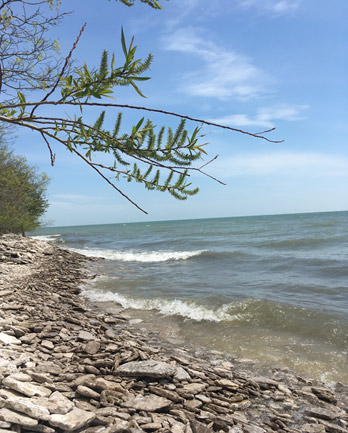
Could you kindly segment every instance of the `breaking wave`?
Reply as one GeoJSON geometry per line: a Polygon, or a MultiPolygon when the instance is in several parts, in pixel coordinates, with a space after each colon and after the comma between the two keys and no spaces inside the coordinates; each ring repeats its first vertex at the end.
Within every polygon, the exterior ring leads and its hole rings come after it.
{"type": "Polygon", "coordinates": [[[50,235],[36,235],[30,236],[31,238],[44,241],[47,242],[57,242],[59,239],[61,235],[59,234],[54,234],[50,235]]]}
{"type": "Polygon", "coordinates": [[[140,310],[156,310],[163,315],[168,316],[180,316],[186,319],[190,319],[196,321],[204,321],[202,320],[213,322],[230,321],[239,321],[246,318],[244,314],[232,314],[228,312],[231,306],[230,304],[223,305],[215,309],[205,306],[196,304],[194,301],[168,300],[162,298],[144,299],[131,298],[114,292],[103,292],[91,290],[85,290],[84,294],[91,300],[95,302],[114,302],[119,304],[126,309],[130,308],[140,310]]]}
{"type": "Polygon", "coordinates": [[[121,251],[110,249],[100,249],[96,248],[82,249],[70,248],[74,251],[87,256],[103,258],[111,260],[115,260],[123,262],[142,262],[146,263],[171,261],[186,260],[192,257],[198,256],[206,252],[205,250],[189,251],[141,251],[121,251]]]}

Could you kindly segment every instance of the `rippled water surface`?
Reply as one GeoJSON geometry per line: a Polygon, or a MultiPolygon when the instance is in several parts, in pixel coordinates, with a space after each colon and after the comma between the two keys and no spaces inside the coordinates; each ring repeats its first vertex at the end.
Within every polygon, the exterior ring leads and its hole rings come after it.
{"type": "Polygon", "coordinates": [[[87,255],[106,258],[98,267],[99,277],[84,291],[92,300],[106,302],[111,306],[117,302],[150,327],[159,329],[168,337],[193,342],[205,348],[222,350],[236,355],[289,367],[321,379],[348,382],[348,212],[323,213],[156,222],[86,226],[43,229],[36,236],[87,255]]]}

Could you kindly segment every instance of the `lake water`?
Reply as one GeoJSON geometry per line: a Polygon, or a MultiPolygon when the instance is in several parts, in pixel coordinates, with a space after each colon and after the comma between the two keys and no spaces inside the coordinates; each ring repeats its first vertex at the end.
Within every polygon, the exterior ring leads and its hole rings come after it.
{"type": "Polygon", "coordinates": [[[325,381],[340,381],[348,383],[348,212],[322,213],[190,220],[64,227],[41,229],[36,235],[59,245],[90,256],[102,257],[106,259],[97,265],[98,277],[83,290],[92,301],[105,302],[105,306],[122,305],[133,316],[143,320],[142,325],[159,330],[162,336],[179,344],[192,343],[202,350],[220,350],[236,356],[283,366],[325,381]]]}

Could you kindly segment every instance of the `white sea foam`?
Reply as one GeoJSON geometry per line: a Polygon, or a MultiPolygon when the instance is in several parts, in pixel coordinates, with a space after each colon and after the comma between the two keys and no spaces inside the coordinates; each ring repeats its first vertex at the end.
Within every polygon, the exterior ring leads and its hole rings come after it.
{"type": "Polygon", "coordinates": [[[199,305],[193,301],[171,300],[167,300],[162,298],[142,299],[133,298],[109,291],[110,292],[102,292],[89,289],[84,291],[84,295],[93,301],[98,302],[114,302],[119,304],[124,308],[129,308],[141,310],[156,310],[160,313],[166,316],[172,316],[176,315],[196,321],[202,321],[204,320],[213,322],[230,321],[239,321],[244,318],[244,315],[238,314],[232,314],[228,312],[230,305],[226,304],[216,309],[213,309],[203,305],[199,305]]]}
{"type": "Polygon", "coordinates": [[[71,248],[71,250],[88,256],[97,257],[125,262],[142,262],[146,263],[155,262],[162,262],[169,261],[186,260],[192,257],[202,254],[206,250],[188,251],[124,251],[109,249],[101,249],[95,248],[81,249],[71,248]]]}
{"type": "Polygon", "coordinates": [[[55,242],[60,236],[60,234],[53,234],[51,235],[38,235],[30,236],[31,238],[40,240],[48,242],[55,242]]]}

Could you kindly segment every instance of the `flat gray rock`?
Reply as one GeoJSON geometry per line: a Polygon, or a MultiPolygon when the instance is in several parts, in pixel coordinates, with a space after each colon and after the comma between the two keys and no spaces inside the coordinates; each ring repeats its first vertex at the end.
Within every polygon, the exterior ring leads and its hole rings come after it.
{"type": "Polygon", "coordinates": [[[52,415],[49,421],[50,425],[60,428],[69,432],[73,431],[80,428],[85,427],[91,423],[95,419],[96,415],[94,413],[86,411],[76,408],[64,415],[56,414],[52,415]]]}
{"type": "Polygon", "coordinates": [[[91,333],[87,331],[81,330],[78,335],[78,339],[86,341],[95,340],[96,340],[96,336],[91,333]]]}
{"type": "Polygon", "coordinates": [[[6,408],[1,408],[0,411],[0,420],[3,421],[15,424],[17,424],[24,427],[34,427],[38,425],[38,421],[37,420],[20,413],[10,410],[6,408]]]}
{"type": "Polygon", "coordinates": [[[12,390],[16,391],[29,397],[37,396],[40,397],[48,397],[52,392],[47,388],[27,382],[22,382],[15,379],[10,376],[3,380],[2,385],[12,390]]]}
{"type": "Polygon", "coordinates": [[[1,342],[6,345],[20,345],[22,344],[20,340],[13,336],[8,335],[4,333],[0,332],[0,342],[1,342]]]}
{"type": "Polygon", "coordinates": [[[312,417],[321,419],[326,420],[332,420],[339,417],[339,413],[336,411],[320,407],[314,407],[306,409],[305,413],[310,416],[312,417]]]}
{"type": "Polygon", "coordinates": [[[152,412],[169,407],[172,403],[171,401],[165,398],[155,395],[149,395],[145,396],[141,395],[133,395],[123,402],[122,406],[138,410],[152,412]]]}
{"type": "Polygon", "coordinates": [[[48,420],[50,414],[47,408],[40,406],[36,404],[29,398],[18,398],[10,397],[4,400],[4,404],[7,409],[11,409],[29,416],[30,417],[39,420],[48,420]]]}
{"type": "Polygon", "coordinates": [[[116,370],[116,374],[118,374],[122,376],[137,377],[165,378],[173,377],[176,372],[176,368],[169,364],[161,361],[151,360],[146,361],[134,361],[126,363],[122,365],[116,370]]]}

